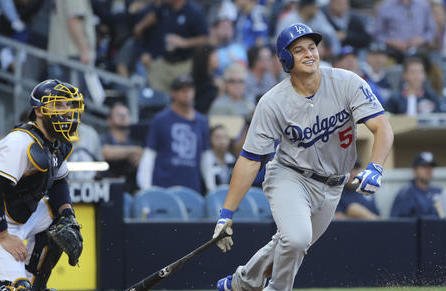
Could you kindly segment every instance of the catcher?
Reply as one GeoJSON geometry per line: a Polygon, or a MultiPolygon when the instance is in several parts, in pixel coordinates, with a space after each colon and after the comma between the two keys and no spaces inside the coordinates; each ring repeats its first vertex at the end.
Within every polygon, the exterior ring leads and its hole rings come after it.
{"type": "Polygon", "coordinates": [[[84,108],[83,97],[75,86],[56,80],[47,80],[38,84],[32,91],[30,101],[33,108],[29,116],[30,121],[17,126],[0,141],[0,290],[47,290],[46,285],[52,270],[63,252],[67,253],[70,265],[75,266],[82,251],[82,236],[72,207],[66,178],[68,171],[66,160],[72,149],[72,142],[78,140],[77,128],[84,108]],[[23,240],[27,240],[26,247],[23,240]]]}

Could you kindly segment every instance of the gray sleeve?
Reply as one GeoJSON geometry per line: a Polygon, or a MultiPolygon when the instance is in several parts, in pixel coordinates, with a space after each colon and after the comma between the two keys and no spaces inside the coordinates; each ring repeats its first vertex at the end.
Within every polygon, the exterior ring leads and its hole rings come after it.
{"type": "Polygon", "coordinates": [[[358,76],[359,75],[354,74],[351,80],[347,89],[352,94],[348,94],[349,96],[350,109],[352,113],[353,117],[355,123],[363,123],[368,119],[381,114],[385,111],[377,98],[373,93],[370,87],[365,80],[358,76]]]}
{"type": "Polygon", "coordinates": [[[261,155],[265,155],[274,152],[274,141],[279,139],[281,135],[279,124],[277,117],[272,109],[267,102],[263,99],[261,99],[256,108],[249,128],[245,142],[243,146],[243,150],[254,154],[261,155]]]}

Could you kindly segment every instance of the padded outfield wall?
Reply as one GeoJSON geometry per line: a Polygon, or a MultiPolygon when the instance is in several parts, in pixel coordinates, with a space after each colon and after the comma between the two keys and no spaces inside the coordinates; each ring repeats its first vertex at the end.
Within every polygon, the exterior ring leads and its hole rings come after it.
{"type": "MultiPolygon", "coordinates": [[[[295,287],[346,287],[402,285],[439,285],[446,286],[446,220],[440,220],[408,220],[362,222],[334,221],[322,238],[311,248],[295,281],[295,287]]],[[[210,238],[214,227],[214,222],[181,223],[125,223],[122,219],[122,196],[115,192],[112,187],[111,200],[98,205],[97,214],[98,230],[98,288],[103,289],[123,289],[182,256],[210,238]]],[[[237,224],[234,228],[234,249],[225,255],[214,247],[192,260],[181,269],[158,285],[156,289],[212,289],[217,279],[230,273],[240,264],[244,263],[255,251],[269,240],[275,231],[275,225],[271,223],[253,223],[246,222],[237,224]]]]}

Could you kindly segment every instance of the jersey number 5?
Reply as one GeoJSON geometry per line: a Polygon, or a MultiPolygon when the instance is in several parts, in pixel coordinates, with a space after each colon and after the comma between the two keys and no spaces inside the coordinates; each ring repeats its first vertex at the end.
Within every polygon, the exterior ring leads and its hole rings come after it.
{"type": "Polygon", "coordinates": [[[348,127],[347,129],[340,131],[339,132],[340,146],[345,149],[348,147],[349,147],[353,140],[352,127],[348,127]]]}

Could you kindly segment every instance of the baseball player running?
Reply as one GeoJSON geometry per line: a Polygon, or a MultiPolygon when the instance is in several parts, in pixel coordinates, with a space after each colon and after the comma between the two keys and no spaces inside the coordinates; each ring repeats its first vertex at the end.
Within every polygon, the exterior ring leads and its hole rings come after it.
{"type": "MultiPolygon", "coordinates": [[[[393,133],[382,107],[365,81],[352,72],[340,69],[319,67],[319,56],[317,46],[323,37],[304,24],[297,23],[283,30],[277,40],[277,53],[284,70],[291,75],[263,95],[257,106],[242,150],[235,166],[229,189],[214,232],[214,237],[220,233],[224,225],[231,226],[233,214],[257,174],[262,160],[274,150],[274,140],[281,140],[274,159],[266,165],[266,173],[263,188],[270,204],[277,231],[270,242],[262,248],[244,265],[237,268],[235,273],[219,280],[217,284],[218,290],[292,290],[295,276],[309,247],[324,233],[333,217],[344,185],[356,159],[356,123],[364,123],[373,134],[374,138],[370,164],[355,177],[359,180],[357,191],[366,194],[372,194],[381,186],[382,166],[393,144],[393,133]]],[[[223,252],[230,250],[233,242],[231,237],[227,237],[216,243],[223,252]]],[[[232,228],[227,232],[232,235],[232,228]]]]}
{"type": "Polygon", "coordinates": [[[72,142],[78,139],[77,129],[84,106],[82,94],[73,85],[55,80],[48,80],[38,84],[31,93],[30,102],[33,108],[30,114],[30,121],[16,127],[0,141],[0,290],[46,290],[46,284],[52,269],[56,264],[64,250],[68,255],[70,265],[76,265],[82,250],[82,239],[71,203],[68,184],[65,178],[68,173],[66,160],[72,150],[72,142]],[[27,239],[27,246],[22,242],[27,239]]]}

